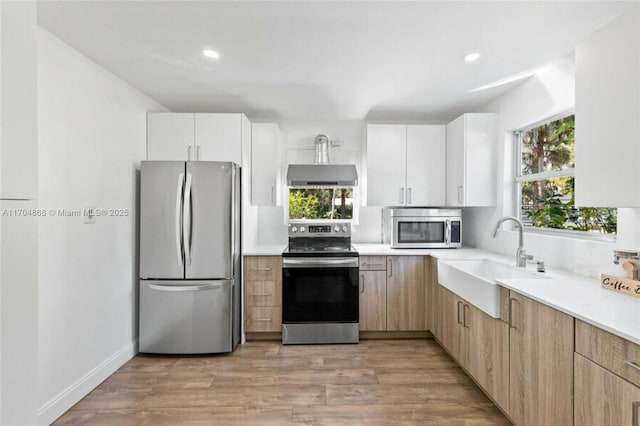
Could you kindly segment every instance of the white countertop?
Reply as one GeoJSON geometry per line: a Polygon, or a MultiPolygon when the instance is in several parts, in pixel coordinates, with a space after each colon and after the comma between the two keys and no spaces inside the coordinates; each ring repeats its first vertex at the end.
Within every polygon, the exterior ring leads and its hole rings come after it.
{"type": "Polygon", "coordinates": [[[280,256],[286,247],[286,244],[262,244],[260,245],[253,246],[247,247],[243,247],[242,252],[243,256],[280,256]]]}
{"type": "MultiPolygon", "coordinates": [[[[497,280],[500,285],[616,335],[640,345],[640,298],[625,295],[601,288],[599,280],[567,273],[549,268],[546,273],[547,279],[507,279],[497,280]]],[[[473,259],[486,258],[510,264],[514,263],[513,259],[490,252],[473,248],[447,249],[394,249],[382,244],[353,244],[360,255],[405,255],[432,256],[438,259],[473,259]]],[[[285,245],[259,245],[244,250],[243,255],[280,255],[285,248],[285,245]]],[[[527,266],[527,269],[535,271],[535,266],[527,266]]]]}
{"type": "MultiPolygon", "coordinates": [[[[548,268],[545,273],[546,279],[503,279],[497,281],[500,285],[567,314],[640,345],[640,299],[601,288],[599,280],[572,274],[548,268]]],[[[429,255],[441,260],[486,258],[514,265],[514,259],[486,251],[472,248],[450,249],[392,249],[388,245],[376,244],[353,244],[360,255],[429,255]]],[[[535,272],[535,267],[531,264],[527,269],[535,272]]]]}

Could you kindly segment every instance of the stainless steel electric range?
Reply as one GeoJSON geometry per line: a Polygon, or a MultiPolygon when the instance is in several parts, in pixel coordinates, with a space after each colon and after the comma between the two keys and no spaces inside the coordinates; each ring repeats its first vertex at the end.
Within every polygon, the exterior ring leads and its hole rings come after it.
{"type": "Polygon", "coordinates": [[[289,245],[282,255],[282,295],[283,319],[282,336],[283,344],[306,344],[359,343],[359,259],[358,254],[351,245],[351,228],[349,223],[305,223],[289,223],[289,245]]]}

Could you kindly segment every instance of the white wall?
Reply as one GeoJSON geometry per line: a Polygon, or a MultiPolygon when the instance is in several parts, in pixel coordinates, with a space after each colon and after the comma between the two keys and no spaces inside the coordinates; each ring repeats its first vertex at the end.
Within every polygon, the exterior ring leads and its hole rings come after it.
{"type": "Polygon", "coordinates": [[[133,356],[137,337],[137,193],[139,161],[146,156],[146,111],[163,111],[162,107],[86,58],[43,29],[38,30],[38,67],[39,195],[41,208],[79,210],[86,202],[102,209],[128,209],[127,217],[97,217],[95,224],[84,224],[82,217],[45,217],[40,220],[39,239],[39,387],[38,391],[39,423],[44,424],[52,421],[133,356]]]}
{"type": "MultiPolygon", "coordinates": [[[[514,165],[513,142],[511,138],[512,131],[540,121],[560,113],[572,110],[575,104],[574,89],[575,85],[573,57],[567,57],[550,64],[532,77],[484,107],[482,111],[498,113],[498,169],[497,207],[465,209],[463,216],[464,224],[464,243],[508,256],[514,256],[517,245],[517,233],[513,231],[502,232],[497,239],[490,238],[490,232],[497,220],[504,215],[514,215],[513,185],[514,165]]],[[[525,233],[525,248],[531,255],[545,260],[546,265],[582,275],[597,277],[603,272],[612,271],[612,250],[617,246],[640,249],[640,229],[636,224],[640,214],[640,210],[619,209],[618,238],[617,244],[529,233],[525,233]]]]}
{"type": "MultiPolygon", "coordinates": [[[[366,132],[366,125],[365,121],[347,120],[283,120],[278,123],[281,130],[284,157],[283,166],[283,176],[286,177],[286,169],[288,164],[313,164],[315,157],[314,139],[319,134],[325,134],[332,141],[342,141],[342,146],[331,148],[330,156],[331,163],[340,164],[356,164],[358,171],[360,184],[362,184],[362,158],[366,132]]],[[[258,240],[259,244],[287,244],[287,229],[285,224],[284,207],[259,207],[258,225],[259,233],[258,240]]],[[[359,218],[358,225],[353,225],[353,242],[380,242],[380,208],[359,206],[359,218]]],[[[288,195],[283,191],[283,198],[288,195]]]]}
{"type": "Polygon", "coordinates": [[[37,140],[36,7],[35,2],[0,2],[1,51],[0,136],[1,177],[0,196],[13,200],[1,200],[0,207],[3,213],[0,222],[0,315],[0,425],[33,425],[36,421],[36,408],[38,324],[37,239],[38,226],[36,217],[19,215],[13,213],[37,208],[36,192],[37,140]]]}

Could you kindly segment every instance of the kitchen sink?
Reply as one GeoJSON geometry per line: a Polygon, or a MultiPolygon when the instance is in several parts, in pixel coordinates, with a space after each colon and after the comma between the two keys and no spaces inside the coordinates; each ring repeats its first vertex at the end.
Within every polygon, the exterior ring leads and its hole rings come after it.
{"type": "Polygon", "coordinates": [[[547,279],[544,274],[487,259],[475,259],[471,260],[438,260],[438,280],[440,284],[494,318],[500,318],[500,287],[495,280],[510,279],[547,279]]]}

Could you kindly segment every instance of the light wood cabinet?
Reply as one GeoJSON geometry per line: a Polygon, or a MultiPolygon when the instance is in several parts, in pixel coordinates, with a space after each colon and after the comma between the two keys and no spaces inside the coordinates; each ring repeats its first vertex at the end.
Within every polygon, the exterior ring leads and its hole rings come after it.
{"type": "Polygon", "coordinates": [[[636,344],[579,320],[576,320],[576,346],[575,351],[590,359],[614,373],[640,387],[640,345],[636,344]]]}
{"type": "Polygon", "coordinates": [[[439,312],[439,326],[438,339],[448,351],[462,366],[466,366],[466,346],[465,331],[463,323],[463,317],[464,301],[452,292],[439,285],[439,298],[438,302],[439,312]]]}
{"type": "Polygon", "coordinates": [[[437,334],[438,339],[448,351],[458,362],[476,381],[494,401],[507,411],[509,406],[509,334],[508,325],[498,319],[492,318],[444,287],[437,285],[438,294],[439,324],[437,334]]]}
{"type": "Polygon", "coordinates": [[[372,124],[367,126],[367,206],[433,206],[444,205],[445,195],[446,127],[442,125],[406,125],[372,124]]]}
{"type": "Polygon", "coordinates": [[[243,121],[247,119],[241,114],[233,114],[175,113],[161,112],[161,113],[147,113],[147,160],[155,160],[170,161],[174,160],[193,161],[228,161],[242,164],[243,121]]]}
{"type": "Polygon", "coordinates": [[[575,200],[577,206],[610,207],[640,207],[640,192],[624,190],[628,187],[636,187],[640,182],[640,169],[638,165],[640,146],[637,142],[640,138],[640,45],[640,10],[633,8],[586,37],[575,48],[575,137],[577,142],[575,148],[575,200]]]}
{"type": "Polygon", "coordinates": [[[517,425],[573,425],[573,382],[574,318],[512,291],[510,295],[510,314],[511,318],[509,340],[510,364],[509,376],[510,380],[509,391],[510,396],[509,415],[517,425]]]}
{"type": "Polygon", "coordinates": [[[496,168],[495,164],[496,144],[496,114],[470,113],[459,117],[447,125],[446,130],[446,206],[454,207],[477,206],[494,206],[496,202],[496,168]]]}
{"type": "Polygon", "coordinates": [[[509,404],[509,328],[507,323],[491,317],[472,305],[466,303],[463,308],[463,324],[466,334],[465,360],[466,368],[476,381],[493,399],[503,409],[508,410],[509,404]]]}
{"type": "Polygon", "coordinates": [[[244,332],[280,332],[282,321],[282,273],[280,256],[246,256],[244,260],[244,332]]]}
{"type": "Polygon", "coordinates": [[[252,123],[251,150],[251,204],[259,206],[274,206],[281,205],[282,162],[282,158],[280,130],[276,123],[252,123]]]}
{"type": "Polygon", "coordinates": [[[575,425],[586,426],[620,426],[624,425],[637,426],[640,418],[640,388],[628,382],[586,358],[577,353],[574,358],[575,378],[575,425]]]}
{"type": "Polygon", "coordinates": [[[402,331],[425,330],[425,290],[424,267],[424,256],[387,256],[387,331],[402,331]]]}
{"type": "Polygon", "coordinates": [[[428,263],[425,257],[419,256],[360,256],[360,331],[425,331],[428,306],[425,291],[426,286],[425,277],[428,273],[428,263]]]}
{"type": "Polygon", "coordinates": [[[387,307],[387,284],[385,271],[375,270],[367,271],[360,271],[359,321],[359,327],[360,331],[383,331],[387,330],[387,317],[386,313],[387,307]]]}

